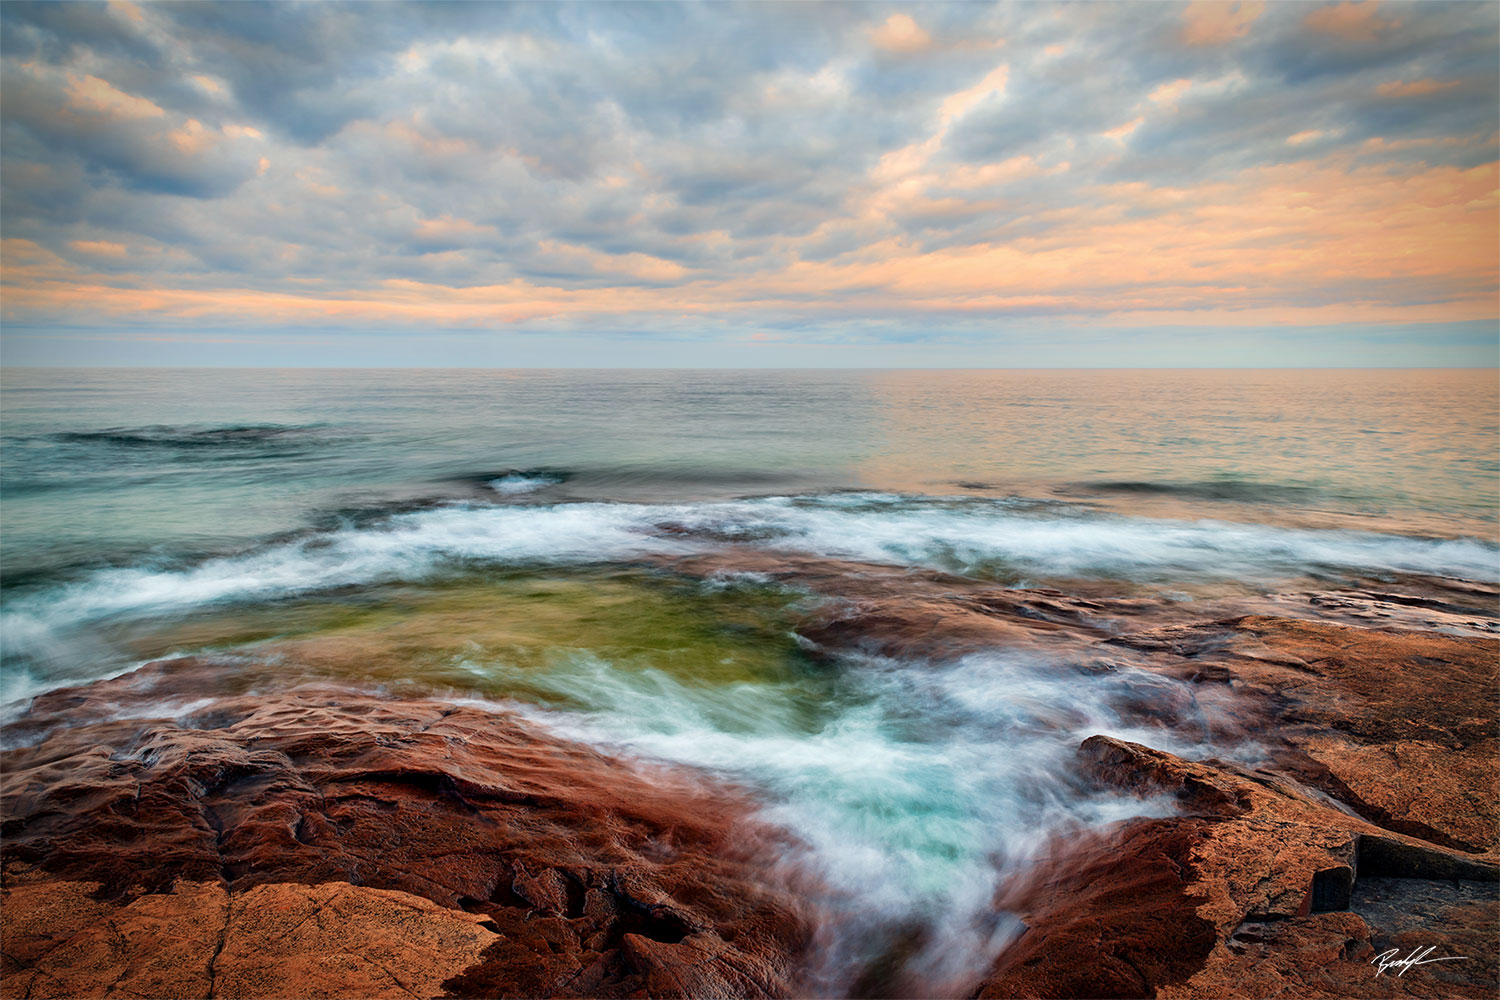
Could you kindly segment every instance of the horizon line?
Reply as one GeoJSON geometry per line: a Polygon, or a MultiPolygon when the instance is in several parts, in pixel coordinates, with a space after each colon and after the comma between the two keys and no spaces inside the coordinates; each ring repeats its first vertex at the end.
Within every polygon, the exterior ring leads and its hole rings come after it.
{"type": "Polygon", "coordinates": [[[1493,365],[1171,365],[1084,366],[1036,365],[1027,366],[777,365],[745,366],[723,365],[618,365],[596,366],[566,365],[332,365],[311,364],[281,365],[197,364],[96,364],[90,365],[0,364],[0,370],[214,370],[276,371],[300,370],[363,371],[1371,371],[1426,370],[1500,371],[1500,357],[1493,365]]]}

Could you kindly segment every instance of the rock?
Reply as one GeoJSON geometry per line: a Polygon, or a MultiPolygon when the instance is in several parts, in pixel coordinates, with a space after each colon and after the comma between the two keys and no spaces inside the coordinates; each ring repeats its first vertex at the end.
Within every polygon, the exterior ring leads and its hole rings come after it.
{"type": "Polygon", "coordinates": [[[1251,802],[1242,784],[1222,777],[1215,770],[1184,761],[1168,753],[1106,736],[1092,736],[1080,745],[1077,755],[1083,772],[1103,784],[1132,792],[1143,797],[1165,794],[1173,795],[1181,806],[1205,815],[1238,815],[1250,810],[1251,802]]]}
{"type": "Polygon", "coordinates": [[[1494,948],[1496,928],[1494,897],[1496,889],[1492,883],[1450,879],[1400,878],[1363,875],[1351,900],[1351,909],[1372,928],[1371,950],[1382,955],[1394,947],[1402,957],[1431,946],[1439,936],[1450,950],[1437,957],[1459,956],[1456,960],[1414,968],[1408,975],[1421,974],[1449,984],[1460,984],[1467,980],[1500,982],[1500,953],[1494,948]]]}
{"type": "Polygon", "coordinates": [[[212,965],[214,993],[237,997],[276,997],[295,996],[428,997],[440,994],[444,982],[477,962],[484,951],[498,939],[493,923],[481,915],[447,909],[408,893],[329,882],[314,886],[285,883],[262,884],[229,896],[229,917],[219,952],[212,965]]]}
{"type": "Polygon", "coordinates": [[[1356,858],[1357,870],[1364,875],[1410,879],[1496,881],[1500,876],[1493,854],[1483,859],[1466,857],[1456,852],[1436,848],[1415,839],[1366,833],[1360,837],[1356,858]]]}
{"type": "Polygon", "coordinates": [[[1345,996],[1366,992],[1379,996],[1490,996],[1500,984],[1490,963],[1444,966],[1442,976],[1378,977],[1369,962],[1380,932],[1351,910],[1362,897],[1362,880],[1384,880],[1398,868],[1406,879],[1476,879],[1465,909],[1451,908],[1448,921],[1425,921],[1421,941],[1452,955],[1474,950],[1476,934],[1500,923],[1499,869],[1491,861],[1391,832],[1341,810],[1284,776],[1216,761],[1186,761],[1169,753],[1098,735],[1079,746],[1080,769],[1097,781],[1144,797],[1171,796],[1180,810],[1176,817],[1132,822],[1110,835],[1063,845],[1024,882],[1009,888],[997,905],[1017,911],[1030,930],[999,960],[978,996],[1345,996]]]}
{"type": "MultiPolygon", "coordinates": [[[[1030,931],[996,963],[979,996],[1494,996],[1500,984],[1491,946],[1500,915],[1497,892],[1496,687],[1500,644],[1493,638],[1256,615],[1162,626],[1106,639],[1102,646],[1141,654],[1131,663],[1194,683],[1213,739],[1220,745],[1262,748],[1263,766],[1251,769],[1217,760],[1194,761],[1099,735],[1079,747],[1080,768],[1095,780],[1143,797],[1170,796],[1179,816],[1128,824],[1114,836],[1070,843],[999,902],[1020,912],[1030,931]],[[1382,975],[1370,961],[1394,943],[1466,958],[1382,975]],[[1421,916],[1371,902],[1372,896],[1406,898],[1421,916]]],[[[1402,601],[1384,593],[1379,603],[1346,597],[1324,603],[1340,614],[1473,614],[1430,598],[1402,601]]]]}
{"type": "Polygon", "coordinates": [[[1500,848],[1500,741],[1496,735],[1496,691],[1500,684],[1500,639],[1357,626],[1265,616],[1248,616],[1237,619],[1158,628],[1108,639],[1107,643],[1149,653],[1151,665],[1177,676],[1215,666],[1221,673],[1207,677],[1231,686],[1244,737],[1270,739],[1279,769],[1337,799],[1376,824],[1435,843],[1481,854],[1500,848]]]}
{"type": "MultiPolygon", "coordinates": [[[[555,738],[514,716],[468,705],[320,685],[284,686],[285,666],[193,659],[153,664],[125,677],[46,695],[2,734],[4,995],[334,995],[771,996],[806,992],[814,935],[806,897],[777,862],[785,836],[758,825],[743,795],[681,771],[629,765],[555,738]]],[[[1108,679],[1120,723],[1201,740],[1229,759],[1194,760],[1100,735],[1079,746],[1078,770],[1101,787],[1150,800],[1151,818],[1061,840],[995,901],[1027,928],[969,991],[978,996],[1495,996],[1500,984],[1491,946],[1500,915],[1497,897],[1496,640],[1471,595],[1437,581],[1412,598],[1382,590],[1204,601],[1002,590],[942,575],[748,552],[737,567],[822,593],[797,630],[819,648],[944,661],[995,648],[1035,651],[1037,667],[1108,679]],[[1434,947],[1457,960],[1381,974],[1372,959],[1390,950],[1434,947]],[[1289,607],[1327,620],[1290,619],[1289,607]]],[[[855,982],[867,994],[921,991],[893,947],[891,965],[867,968],[855,982]]],[[[930,932],[913,920],[911,942],[930,932]]]]}
{"type": "Polygon", "coordinates": [[[96,900],[99,883],[52,878],[35,870],[20,875],[9,865],[0,899],[4,996],[29,998],[103,996],[208,997],[213,983],[213,962],[227,923],[228,895],[218,883],[181,882],[160,893],[139,896],[122,905],[96,900]]]}
{"type": "Polygon", "coordinates": [[[4,890],[6,995],[34,998],[104,996],[186,997],[221,995],[244,997],[333,996],[396,998],[437,995],[444,981],[472,964],[497,935],[481,926],[486,918],[444,908],[409,894],[333,882],[315,886],[277,883],[231,893],[219,882],[178,882],[167,892],[141,894],[122,906],[93,899],[99,884],[53,879],[33,873],[9,876],[4,890]]]}
{"type": "Polygon", "coordinates": [[[1216,943],[1215,925],[1197,913],[1197,900],[1184,891],[1184,875],[1205,820],[1145,820],[1125,827],[1112,836],[1095,836],[1058,846],[1052,857],[1042,860],[1023,886],[1013,886],[998,903],[1018,915],[1028,931],[1002,955],[975,995],[983,1000],[1017,997],[1146,997],[1160,985],[1184,980],[1199,968],[1216,943]]]}
{"type": "MultiPolygon", "coordinates": [[[[445,979],[462,995],[676,995],[766,995],[791,993],[811,934],[792,894],[767,880],[777,843],[737,795],[672,771],[634,768],[543,734],[512,715],[432,701],[398,700],[323,685],[246,696],[226,692],[232,672],[207,660],[152,664],[133,675],[37,699],[28,720],[5,736],[39,741],[4,752],[0,796],[5,818],[7,889],[18,878],[92,886],[88,912],[135,926],[151,906],[181,922],[176,901],[193,892],[230,909],[229,926],[248,942],[242,949],[229,937],[213,974],[246,996],[286,996],[290,982],[334,995],[377,995],[385,966],[399,982],[432,996],[445,979]],[[300,928],[281,950],[256,945],[279,921],[300,928]],[[160,718],[163,691],[196,705],[180,719],[160,718]],[[443,936],[484,943],[457,966],[443,936]],[[399,956],[386,925],[406,927],[399,956]],[[315,957],[329,949],[348,958],[319,964],[315,957]],[[348,915],[347,942],[335,935],[348,915]]],[[[5,925],[41,927],[45,888],[6,905],[5,925]]],[[[105,984],[123,960],[100,945],[75,960],[74,983],[91,968],[105,984]]],[[[176,979],[150,996],[204,995],[186,957],[171,962],[176,979]]],[[[196,922],[183,956],[202,951],[196,922]]],[[[18,977],[45,971],[19,957],[18,977]]]]}
{"type": "Polygon", "coordinates": [[[864,653],[904,659],[923,658],[935,660],[955,659],[976,651],[996,647],[1013,648],[1043,645],[1057,632],[1065,643],[1071,639],[1077,647],[1076,630],[1050,621],[1019,615],[1012,609],[998,609],[968,598],[949,596],[918,598],[907,596],[874,596],[830,602],[820,613],[799,626],[798,633],[817,645],[843,651],[853,649],[864,653]]]}

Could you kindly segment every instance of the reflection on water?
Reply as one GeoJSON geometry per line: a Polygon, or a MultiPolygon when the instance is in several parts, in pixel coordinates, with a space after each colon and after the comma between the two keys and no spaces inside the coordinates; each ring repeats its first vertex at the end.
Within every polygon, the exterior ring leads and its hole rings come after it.
{"type": "Polygon", "coordinates": [[[891,372],[875,377],[885,449],[861,464],[862,475],[887,487],[931,491],[936,487],[1090,498],[1127,512],[1331,524],[1348,517],[1377,520],[1370,527],[1493,536],[1500,478],[1497,376],[1494,370],[1217,370],[1073,371],[891,372]]]}

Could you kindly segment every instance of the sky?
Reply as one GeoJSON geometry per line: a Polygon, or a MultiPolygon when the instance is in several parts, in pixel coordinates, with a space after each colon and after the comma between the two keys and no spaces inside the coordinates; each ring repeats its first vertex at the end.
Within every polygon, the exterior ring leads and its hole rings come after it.
{"type": "Polygon", "coordinates": [[[140,4],[117,1],[0,4],[0,359],[4,364],[233,365],[1112,367],[1498,364],[1500,3],[1076,3],[140,4]]]}

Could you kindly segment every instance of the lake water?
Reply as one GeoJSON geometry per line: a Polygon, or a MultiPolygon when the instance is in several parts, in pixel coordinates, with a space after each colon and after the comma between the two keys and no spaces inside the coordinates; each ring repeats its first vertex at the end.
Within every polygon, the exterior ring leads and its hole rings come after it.
{"type": "Polygon", "coordinates": [[[1171,686],[1157,677],[1081,679],[1029,648],[980,649],[955,662],[902,662],[843,650],[812,657],[798,623],[829,597],[812,582],[765,571],[779,560],[821,560],[857,577],[861,566],[992,582],[1192,599],[1405,575],[1499,580],[1497,377],[1493,371],[740,371],[11,370],[3,373],[3,466],[0,475],[4,699],[13,714],[37,691],[118,673],[154,656],[211,650],[232,668],[467,699],[518,710],[561,735],[734,782],[762,797],[766,819],[789,829],[830,891],[844,930],[828,939],[829,982],[839,983],[918,923],[928,943],[907,957],[926,982],[963,983],[1016,931],[991,905],[1004,867],[1068,824],[1089,826],[1162,807],[1099,797],[1070,778],[1071,752],[1083,736],[1108,731],[1190,754],[1182,734],[1136,731],[1120,712],[1122,683],[1171,686]]]}

